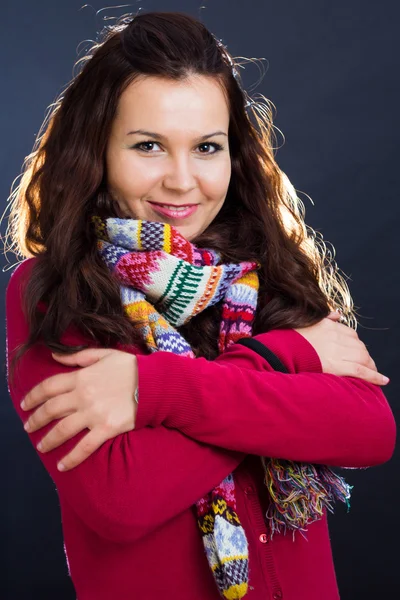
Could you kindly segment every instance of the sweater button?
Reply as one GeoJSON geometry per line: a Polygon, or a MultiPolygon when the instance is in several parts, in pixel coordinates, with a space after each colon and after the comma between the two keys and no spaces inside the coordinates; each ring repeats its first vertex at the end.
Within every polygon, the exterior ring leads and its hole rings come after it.
{"type": "Polygon", "coordinates": [[[273,599],[275,600],[279,600],[283,598],[283,595],[281,590],[278,590],[275,594],[274,592],[273,599]]]}
{"type": "Polygon", "coordinates": [[[254,488],[251,486],[247,486],[244,490],[245,495],[249,495],[253,493],[254,492],[254,488]]]}
{"type": "Polygon", "coordinates": [[[261,534],[259,537],[260,542],[264,544],[268,542],[267,535],[267,534],[263,533],[265,534],[261,534]]]}

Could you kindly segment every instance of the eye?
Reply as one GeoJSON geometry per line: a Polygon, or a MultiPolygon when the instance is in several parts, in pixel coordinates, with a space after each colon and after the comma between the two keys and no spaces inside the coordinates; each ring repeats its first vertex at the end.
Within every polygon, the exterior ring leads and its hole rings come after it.
{"type": "Polygon", "coordinates": [[[207,142],[199,145],[199,147],[203,147],[206,146],[210,147],[214,147],[215,151],[211,153],[209,152],[205,152],[205,154],[214,154],[223,149],[223,148],[220,144],[216,143],[207,142]]]}
{"type": "Polygon", "coordinates": [[[150,141],[144,141],[146,142],[141,142],[133,146],[133,148],[138,149],[143,152],[145,152],[150,153],[148,149],[143,149],[142,146],[149,145],[153,145],[158,143],[150,141]]]}
{"type": "MultiPolygon", "coordinates": [[[[158,145],[157,142],[151,141],[145,141],[137,144],[132,147],[133,149],[137,149],[142,152],[147,153],[152,153],[151,149],[145,149],[144,146],[151,146],[158,145]]],[[[208,155],[214,154],[223,149],[223,146],[217,143],[206,142],[199,145],[198,148],[205,147],[214,147],[214,152],[202,152],[200,153],[208,155]]]]}

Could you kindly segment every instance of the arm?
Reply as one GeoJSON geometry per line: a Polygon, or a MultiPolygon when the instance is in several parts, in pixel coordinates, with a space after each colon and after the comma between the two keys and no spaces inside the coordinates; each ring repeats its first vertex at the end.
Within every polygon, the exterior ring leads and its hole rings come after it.
{"type": "MultiPolygon", "coordinates": [[[[154,531],[160,526],[184,511],[217,485],[240,464],[246,455],[206,445],[189,438],[179,431],[161,427],[156,429],[146,428],[119,435],[103,444],[97,451],[75,469],[63,473],[57,470],[57,462],[70,451],[87,432],[82,432],[55,449],[39,456],[58,489],[59,494],[88,526],[102,536],[117,542],[132,542],[154,531]]],[[[49,350],[43,345],[37,344],[24,355],[18,364],[14,383],[9,382],[9,389],[15,409],[21,419],[25,421],[31,413],[24,413],[20,408],[20,403],[28,391],[41,381],[55,374],[73,370],[54,361],[49,350]]],[[[30,266],[28,260],[15,271],[7,289],[6,309],[7,337],[7,362],[8,368],[16,346],[27,340],[28,327],[20,305],[20,285],[22,276],[30,266]]],[[[34,447],[46,432],[55,425],[54,421],[42,429],[29,436],[34,447]]],[[[75,334],[67,336],[66,344],[83,344],[88,341],[75,334]]]]}
{"type": "Polygon", "coordinates": [[[137,356],[140,397],[136,422],[137,430],[144,425],[163,426],[178,429],[187,435],[205,443],[243,452],[277,458],[343,467],[364,467],[380,464],[390,459],[394,451],[396,430],[394,418],[386,399],[380,388],[361,379],[324,374],[317,367],[312,347],[301,335],[293,330],[276,330],[255,337],[277,354],[286,365],[292,365],[292,374],[284,374],[272,371],[268,363],[251,350],[236,344],[213,362],[202,358],[195,360],[163,352],[147,356],[137,356]],[[293,375],[293,370],[302,371],[313,364],[316,372],[300,372],[293,375]],[[159,381],[167,383],[160,388],[159,381]],[[292,355],[298,357],[294,363],[292,355]],[[306,364],[301,364],[301,356],[306,364]]]}

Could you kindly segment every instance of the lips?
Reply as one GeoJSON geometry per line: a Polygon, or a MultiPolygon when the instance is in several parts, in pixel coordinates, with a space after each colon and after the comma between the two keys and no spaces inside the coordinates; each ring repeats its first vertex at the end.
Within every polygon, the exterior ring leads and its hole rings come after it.
{"type": "Polygon", "coordinates": [[[183,205],[166,205],[155,203],[149,202],[153,210],[159,214],[172,220],[177,220],[184,219],[190,216],[196,212],[198,206],[197,204],[183,205]]]}

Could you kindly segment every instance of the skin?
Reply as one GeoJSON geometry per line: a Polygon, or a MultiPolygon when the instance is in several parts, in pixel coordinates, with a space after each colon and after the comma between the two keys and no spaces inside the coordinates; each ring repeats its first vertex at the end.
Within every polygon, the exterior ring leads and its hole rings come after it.
{"type": "MultiPolygon", "coordinates": [[[[41,440],[37,447],[40,452],[49,452],[86,428],[90,430],[76,445],[73,450],[58,463],[59,470],[70,470],[84,461],[106,441],[134,429],[137,411],[137,406],[132,397],[138,382],[137,356],[119,350],[90,348],[71,355],[52,355],[55,360],[66,366],[81,368],[72,372],[57,374],[41,382],[28,393],[21,405],[22,410],[33,412],[29,415],[24,428],[31,433],[43,427],[54,420],[61,419],[41,440]]],[[[339,315],[334,313],[310,328],[296,329],[313,345],[321,361],[322,372],[363,379],[376,385],[386,385],[390,380],[377,371],[375,364],[355,331],[337,322],[339,315]]]]}
{"type": "Polygon", "coordinates": [[[175,226],[182,235],[191,240],[204,231],[214,219],[224,204],[231,175],[231,161],[228,142],[229,110],[223,90],[213,79],[203,76],[192,76],[183,83],[155,77],[143,77],[131,83],[120,97],[116,117],[113,123],[106,153],[108,191],[118,205],[120,214],[132,218],[162,222],[175,226]],[[174,219],[158,214],[149,202],[180,206],[188,204],[199,204],[196,213],[184,219],[174,219]],[[157,133],[162,139],[140,133],[128,134],[139,129],[157,133]],[[202,137],[218,131],[223,133],[207,137],[201,141],[202,137]],[[218,149],[214,144],[220,145],[223,149],[218,149]]]}
{"type": "MultiPolygon", "coordinates": [[[[106,151],[107,174],[109,189],[122,216],[171,223],[190,241],[205,230],[221,209],[225,200],[231,175],[231,163],[228,144],[229,111],[223,93],[216,83],[204,77],[193,77],[183,83],[147,77],[132,83],[121,96],[106,151]],[[148,200],[174,205],[199,204],[196,213],[187,219],[173,222],[155,213],[148,200]],[[161,142],[148,135],[127,135],[130,131],[141,128],[164,136],[161,142]],[[151,153],[132,148],[135,144],[149,140],[155,143],[145,146],[151,153]],[[217,131],[224,133],[207,138],[200,143],[199,137],[217,131]],[[216,152],[211,143],[222,144],[222,150],[216,152]]],[[[70,470],[84,461],[107,440],[134,429],[137,407],[132,397],[138,382],[137,362],[135,355],[117,350],[90,348],[71,355],[51,355],[61,365],[78,368],[71,372],[62,372],[41,382],[28,393],[21,405],[22,409],[29,412],[24,428],[31,433],[55,420],[59,420],[42,439],[38,451],[47,452],[59,446],[85,429],[90,430],[58,465],[61,470],[70,470]]],[[[311,343],[320,358],[324,373],[357,377],[378,385],[385,385],[388,381],[379,373],[365,346],[359,339],[355,331],[339,323],[339,313],[332,313],[314,326],[297,330],[311,343]]]]}

